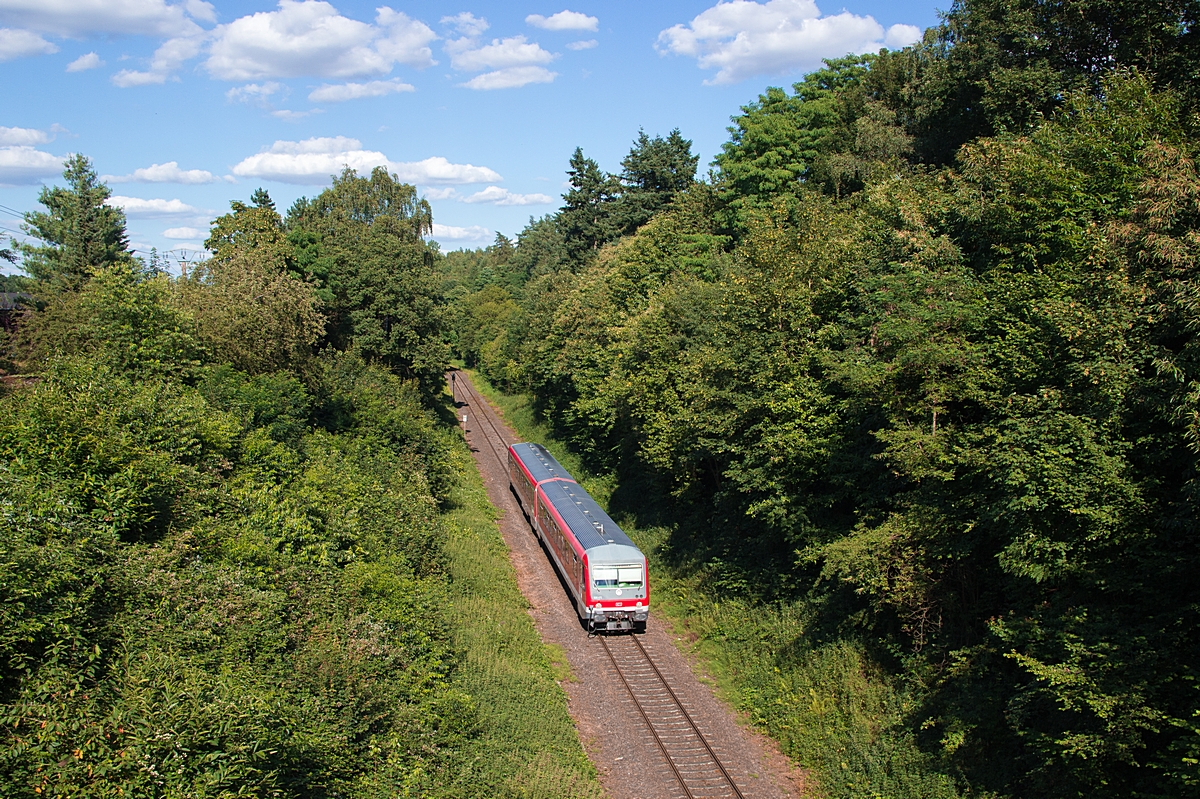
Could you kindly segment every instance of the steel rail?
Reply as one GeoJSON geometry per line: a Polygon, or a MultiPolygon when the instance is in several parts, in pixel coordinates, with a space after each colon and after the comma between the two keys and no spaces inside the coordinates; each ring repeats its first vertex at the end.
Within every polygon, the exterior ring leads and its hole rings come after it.
{"type": "Polygon", "coordinates": [[[630,636],[633,642],[653,671],[705,749],[725,780],[729,785],[738,799],[745,799],[735,782],[690,715],[640,640],[635,636],[630,636]]]}
{"type": "MultiPolygon", "coordinates": [[[[629,635],[637,650],[648,665],[676,708],[719,771],[721,778],[729,785],[736,799],[746,799],[660,670],[636,635],[629,635]]],[[[465,375],[460,372],[453,385],[455,389],[462,388],[466,394],[466,403],[491,429],[493,435],[488,435],[487,430],[481,430],[493,455],[507,473],[507,440],[491,417],[494,411],[465,375]]],[[[647,710],[639,699],[604,635],[599,635],[606,654],[675,777],[688,799],[699,799],[689,785],[670,754],[668,743],[660,736],[647,710]]]]}
{"type": "Polygon", "coordinates": [[[474,387],[470,380],[464,376],[464,380],[455,379],[453,384],[455,388],[464,386],[468,395],[467,405],[479,413],[475,414],[483,418],[495,436],[489,436],[484,430],[484,436],[495,457],[507,474],[507,443],[504,436],[491,418],[492,409],[474,387]],[[492,439],[499,442],[499,447],[492,439]]]}
{"type": "Polygon", "coordinates": [[[656,730],[645,709],[638,699],[604,637],[599,635],[605,651],[616,672],[655,741],[664,758],[689,799],[696,799],[695,795],[690,788],[667,750],[666,745],[656,730]]]}

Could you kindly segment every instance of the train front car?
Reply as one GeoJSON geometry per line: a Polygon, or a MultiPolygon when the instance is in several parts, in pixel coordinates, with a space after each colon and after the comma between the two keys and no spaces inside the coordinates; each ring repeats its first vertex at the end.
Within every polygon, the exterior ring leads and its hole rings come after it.
{"type": "Polygon", "coordinates": [[[545,449],[535,444],[517,444],[510,447],[510,482],[534,528],[571,593],[578,615],[593,629],[620,631],[644,628],[648,617],[650,596],[647,559],[619,527],[545,449]]]}
{"type": "Polygon", "coordinates": [[[644,627],[649,613],[649,588],[646,558],[622,530],[577,483],[562,481],[552,481],[539,486],[539,495],[543,498],[553,526],[563,528],[567,538],[582,552],[582,568],[577,571],[577,589],[573,590],[579,615],[595,630],[628,630],[644,627]]]}

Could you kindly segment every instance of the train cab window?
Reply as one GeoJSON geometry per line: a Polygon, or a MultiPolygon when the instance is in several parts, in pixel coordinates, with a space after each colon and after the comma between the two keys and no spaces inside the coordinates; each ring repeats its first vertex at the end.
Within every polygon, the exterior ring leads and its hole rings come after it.
{"type": "Polygon", "coordinates": [[[643,582],[641,566],[615,567],[613,568],[594,568],[592,573],[594,585],[598,588],[640,588],[643,582]]]}

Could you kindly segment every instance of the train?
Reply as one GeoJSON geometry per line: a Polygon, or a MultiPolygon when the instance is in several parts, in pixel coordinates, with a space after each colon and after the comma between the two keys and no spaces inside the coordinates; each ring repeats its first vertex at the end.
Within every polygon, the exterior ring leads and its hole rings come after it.
{"type": "Polygon", "coordinates": [[[510,487],[537,536],[543,543],[572,597],[578,615],[591,631],[621,631],[644,632],[649,613],[650,595],[647,559],[627,535],[544,447],[534,443],[517,443],[508,447],[510,487]]]}

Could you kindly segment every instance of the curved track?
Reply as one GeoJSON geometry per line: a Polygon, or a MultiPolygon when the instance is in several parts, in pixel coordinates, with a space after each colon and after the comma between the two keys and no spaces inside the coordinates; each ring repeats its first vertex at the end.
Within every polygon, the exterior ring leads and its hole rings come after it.
{"type": "MultiPolygon", "coordinates": [[[[642,720],[662,755],[684,797],[688,799],[745,799],[715,750],[654,660],[651,652],[635,634],[613,635],[603,634],[596,636],[642,720]]],[[[493,417],[494,411],[462,373],[458,372],[453,380],[448,379],[459,407],[468,408],[467,419],[474,418],[478,430],[482,433],[502,471],[507,471],[507,441],[493,417]]]]}

